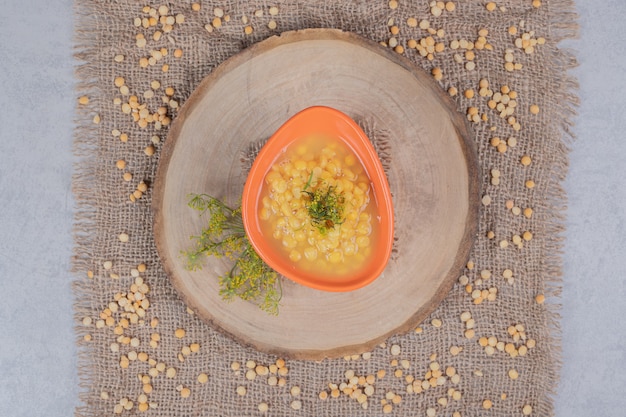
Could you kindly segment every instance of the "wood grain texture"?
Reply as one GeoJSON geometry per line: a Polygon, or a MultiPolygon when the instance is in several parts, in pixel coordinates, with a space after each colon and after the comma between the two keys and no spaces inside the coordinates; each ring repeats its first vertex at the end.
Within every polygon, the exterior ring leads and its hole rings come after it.
{"type": "Polygon", "coordinates": [[[464,118],[431,77],[397,54],[353,34],[327,29],[310,29],[284,33],[261,42],[230,58],[205,78],[182,108],[174,122],[161,154],[154,191],[153,206],[155,217],[154,231],[159,256],[172,283],[186,303],[201,317],[245,344],[266,352],[300,359],[322,359],[367,351],[390,335],[412,329],[435,309],[453,285],[466,261],[476,233],[479,201],[479,184],[477,158],[464,118]],[[189,237],[199,233],[205,222],[187,204],[189,193],[207,193],[237,205],[245,180],[239,157],[250,143],[268,137],[296,112],[313,105],[334,107],[356,119],[371,118],[382,128],[390,132],[391,168],[388,179],[393,193],[399,256],[389,263],[382,276],[371,284],[354,292],[334,293],[313,290],[284,279],[280,314],[276,317],[265,314],[256,305],[239,300],[226,302],[220,298],[217,276],[225,272],[229,266],[219,259],[210,259],[201,271],[187,271],[179,254],[193,243],[189,237]]]}

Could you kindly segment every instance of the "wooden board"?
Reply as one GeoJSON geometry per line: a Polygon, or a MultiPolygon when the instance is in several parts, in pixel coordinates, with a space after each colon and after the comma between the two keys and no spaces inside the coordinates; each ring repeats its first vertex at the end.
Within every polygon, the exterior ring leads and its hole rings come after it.
{"type": "Polygon", "coordinates": [[[263,351],[294,358],[319,359],[358,353],[369,350],[392,334],[409,330],[420,323],[445,297],[464,266],[476,232],[479,200],[477,159],[464,118],[431,77],[394,52],[352,34],[329,29],[308,29],[272,37],[245,50],[225,62],[204,79],[177,115],[161,154],[154,191],[155,237],[160,258],[174,286],[188,305],[201,317],[243,343],[263,351]],[[333,293],[313,290],[284,279],[280,313],[277,317],[266,314],[253,304],[239,300],[229,303],[220,299],[217,279],[228,267],[223,261],[211,259],[201,271],[188,272],[179,253],[191,246],[190,236],[198,234],[205,222],[187,206],[188,193],[206,193],[237,203],[245,182],[240,157],[249,144],[270,136],[280,125],[297,112],[312,105],[332,106],[356,119],[371,119],[391,136],[391,167],[389,176],[394,202],[398,255],[375,282],[361,289],[345,293],[333,293]]]}

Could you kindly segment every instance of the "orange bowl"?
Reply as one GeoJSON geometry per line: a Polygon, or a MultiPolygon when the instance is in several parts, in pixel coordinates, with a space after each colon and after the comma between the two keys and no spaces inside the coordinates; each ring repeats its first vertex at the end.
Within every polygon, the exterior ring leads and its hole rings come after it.
{"type": "Polygon", "coordinates": [[[284,276],[300,284],[320,290],[339,292],[352,291],[367,285],[379,277],[387,265],[392,249],[394,231],[393,206],[388,182],[381,163],[369,139],[357,123],[344,113],[332,108],[320,106],[314,106],[301,111],[292,117],[277,130],[259,152],[251,168],[244,187],[242,198],[242,215],[245,229],[252,246],[263,260],[273,269],[284,276]],[[290,260],[272,241],[273,237],[264,233],[259,214],[265,180],[272,167],[285,153],[289,147],[313,135],[317,135],[341,141],[359,160],[369,180],[370,197],[373,213],[371,220],[378,231],[375,239],[371,240],[369,254],[354,273],[344,274],[323,274],[298,267],[297,263],[290,260]]]}

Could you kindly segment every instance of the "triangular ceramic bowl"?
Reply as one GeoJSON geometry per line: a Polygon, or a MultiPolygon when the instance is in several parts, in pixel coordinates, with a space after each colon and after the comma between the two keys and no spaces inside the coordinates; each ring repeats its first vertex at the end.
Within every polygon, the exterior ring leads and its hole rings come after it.
{"type": "Polygon", "coordinates": [[[368,137],[353,119],[338,110],[322,106],[315,106],[304,109],[292,117],[275,132],[259,152],[251,168],[243,190],[242,203],[242,214],[246,233],[252,245],[261,258],[273,269],[284,276],[300,284],[320,290],[339,292],[352,291],[367,285],[381,275],[389,260],[392,248],[394,232],[394,218],[392,200],[388,182],[380,160],[368,137]],[[350,148],[360,161],[370,181],[370,204],[375,204],[372,221],[378,223],[379,229],[378,239],[373,240],[371,254],[356,273],[348,275],[322,275],[299,268],[297,264],[291,261],[270,242],[271,237],[263,234],[258,213],[264,181],[273,164],[281,157],[289,146],[310,135],[318,135],[339,139],[350,148]]]}

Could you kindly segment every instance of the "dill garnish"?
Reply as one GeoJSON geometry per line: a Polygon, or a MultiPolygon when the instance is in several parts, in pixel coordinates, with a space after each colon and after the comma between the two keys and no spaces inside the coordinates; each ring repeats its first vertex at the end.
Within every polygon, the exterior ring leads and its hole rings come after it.
{"type": "Polygon", "coordinates": [[[282,290],[279,275],[260,258],[251,245],[246,235],[241,214],[241,207],[231,208],[217,198],[204,194],[191,194],[188,204],[191,208],[210,215],[208,223],[200,235],[190,237],[195,241],[196,245],[194,249],[181,252],[185,257],[187,270],[197,270],[202,268],[202,262],[205,256],[225,257],[235,262],[229,272],[219,277],[220,295],[226,300],[232,300],[235,296],[248,301],[256,302],[260,308],[270,314],[277,315],[280,300],[282,296],[282,290]]]}

